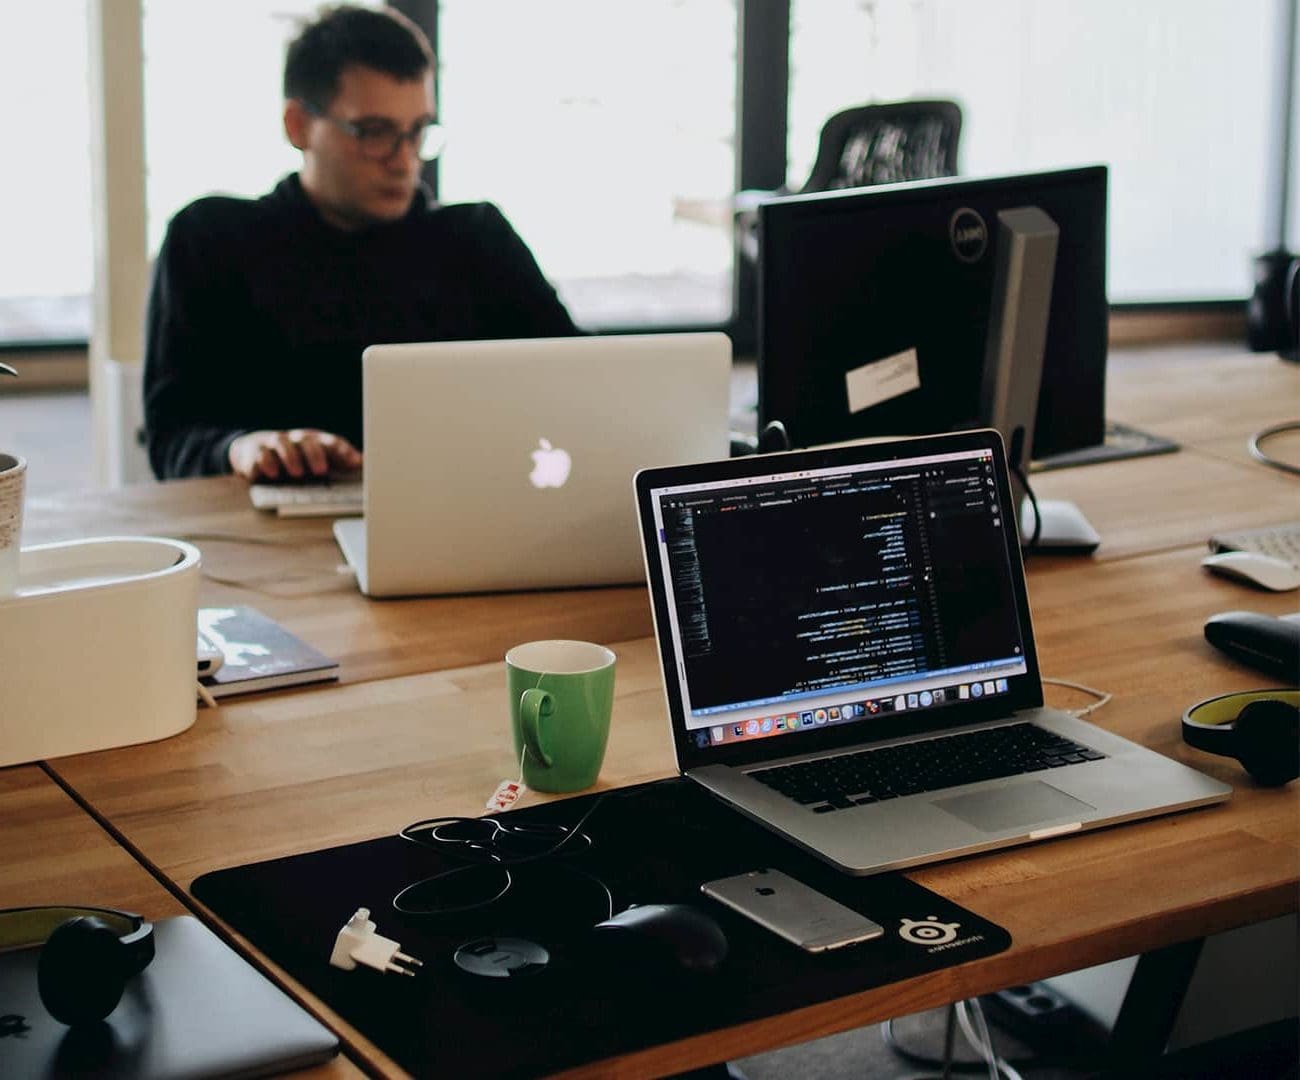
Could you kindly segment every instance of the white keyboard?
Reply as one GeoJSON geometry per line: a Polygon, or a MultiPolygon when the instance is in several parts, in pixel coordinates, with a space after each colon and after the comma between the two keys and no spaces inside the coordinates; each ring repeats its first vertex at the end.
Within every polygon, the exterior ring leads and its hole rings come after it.
{"type": "Polygon", "coordinates": [[[1209,546],[1212,551],[1243,550],[1265,554],[1285,561],[1300,569],[1300,522],[1275,526],[1218,533],[1209,538],[1209,546]]]}
{"type": "Polygon", "coordinates": [[[336,517],[359,516],[363,514],[363,483],[358,477],[301,484],[252,484],[249,488],[250,499],[255,509],[274,512],[280,517],[336,517]]]}

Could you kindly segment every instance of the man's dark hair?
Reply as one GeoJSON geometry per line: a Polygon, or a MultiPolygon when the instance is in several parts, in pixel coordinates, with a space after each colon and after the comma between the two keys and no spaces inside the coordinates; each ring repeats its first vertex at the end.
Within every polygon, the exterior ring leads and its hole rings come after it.
{"type": "Polygon", "coordinates": [[[305,24],[297,36],[288,46],[284,70],[283,89],[285,98],[299,99],[319,108],[326,108],[337,94],[341,72],[350,65],[360,65],[380,71],[402,81],[418,79],[434,67],[434,56],[427,37],[410,19],[391,9],[370,9],[348,4],[324,9],[314,21],[305,24]]]}

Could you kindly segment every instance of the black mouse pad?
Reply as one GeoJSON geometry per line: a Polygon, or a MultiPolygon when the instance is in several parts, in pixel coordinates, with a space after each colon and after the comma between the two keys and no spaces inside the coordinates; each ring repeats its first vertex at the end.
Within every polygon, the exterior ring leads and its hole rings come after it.
{"type": "Polygon", "coordinates": [[[393,909],[394,896],[428,877],[469,866],[434,886],[408,891],[407,904],[435,901],[443,906],[492,896],[505,882],[499,869],[467,864],[452,853],[391,837],[204,874],[193,883],[193,894],[412,1074],[531,1076],[771,1015],[1000,952],[1011,944],[1007,931],[896,873],[857,878],[840,873],[737,814],[687,780],[672,780],[558,801],[498,816],[503,823],[575,823],[600,800],[581,830],[590,841],[566,845],[564,853],[511,867],[512,885],[499,900],[467,911],[413,916],[393,909]],[[885,933],[874,940],[824,953],[810,954],[699,893],[702,882],[763,867],[777,868],[880,923],[885,933]],[[728,955],[711,974],[692,973],[669,960],[667,952],[629,955],[593,931],[594,924],[632,904],[689,903],[713,917],[728,938],[728,955]],[[380,934],[400,941],[402,951],[423,961],[414,978],[362,968],[347,973],[327,963],[338,932],[359,907],[368,908],[380,934]],[[550,959],[517,977],[493,978],[468,973],[453,961],[458,947],[486,938],[512,938],[543,947],[550,959]]]}

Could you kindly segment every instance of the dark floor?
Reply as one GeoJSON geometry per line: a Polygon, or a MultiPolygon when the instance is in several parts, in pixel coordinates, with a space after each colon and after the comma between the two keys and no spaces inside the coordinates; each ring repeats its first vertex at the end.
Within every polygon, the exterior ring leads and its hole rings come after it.
{"type": "MultiPolygon", "coordinates": [[[[1056,1032],[1041,1041],[1056,1061],[1034,1052],[994,1024],[993,1037],[995,1050],[1013,1066],[1023,1080],[1074,1080],[1080,1078],[1139,1080],[1296,1080],[1300,1075],[1300,1046],[1294,1019],[1193,1047],[1140,1066],[1102,1068],[1083,1059],[1068,1060],[1058,1049],[1063,1036],[1056,1032]]],[[[782,1080],[793,1077],[810,1080],[910,1080],[942,1075],[937,1063],[942,1053],[946,1010],[934,1010],[900,1018],[893,1023],[895,1044],[934,1063],[910,1062],[887,1044],[880,1025],[873,1025],[733,1063],[747,1080],[782,1080]]],[[[959,1033],[954,1059],[968,1066],[952,1074],[959,1077],[985,1077],[988,1072],[959,1033]]]]}
{"type": "MultiPolygon", "coordinates": [[[[747,1080],[783,1080],[794,1077],[822,1080],[889,1080],[941,1075],[946,1010],[940,1009],[898,1018],[893,1025],[895,1042],[908,1051],[934,1063],[929,1067],[909,1061],[888,1045],[879,1023],[778,1051],[743,1059],[735,1063],[747,1080]]],[[[1008,1056],[1024,1080],[1071,1080],[1095,1074],[1082,1069],[1068,1069],[1048,1062],[1036,1067],[1028,1047],[999,1030],[994,1030],[994,1045],[1000,1056],[1008,1056]]],[[[980,1061],[959,1033],[953,1060],[967,1064],[980,1061]]],[[[965,1072],[956,1075],[985,1076],[985,1070],[977,1073],[965,1072]]]]}

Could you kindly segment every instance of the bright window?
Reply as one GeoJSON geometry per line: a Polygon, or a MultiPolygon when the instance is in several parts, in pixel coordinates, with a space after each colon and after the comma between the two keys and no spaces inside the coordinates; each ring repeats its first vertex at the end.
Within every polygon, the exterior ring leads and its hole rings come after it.
{"type": "MultiPolygon", "coordinates": [[[[1273,246],[1280,41],[1286,4],[1202,0],[1191,8],[1117,0],[792,0],[788,183],[798,187],[808,175],[821,125],[830,114],[853,103],[926,95],[954,97],[965,112],[960,168],[971,176],[1103,161],[1111,166],[1110,297],[1115,302],[1241,298],[1251,291],[1251,258],[1273,246]]],[[[440,170],[444,200],[493,200],[506,212],[581,321],[596,326],[720,323],[731,315],[732,243],[725,207],[735,178],[736,0],[440,0],[441,105],[452,136],[440,170]]],[[[93,260],[86,4],[59,2],[0,4],[0,89],[8,154],[0,191],[0,341],[86,336],[93,260]]],[[[226,0],[218,5],[143,0],[149,250],[156,250],[171,215],[191,200],[214,191],[257,197],[299,164],[281,129],[280,81],[285,43],[320,0],[226,0]]],[[[1300,244],[1300,111],[1294,126],[1290,246],[1300,244]]]]}
{"type": "Polygon", "coordinates": [[[1080,3],[1063,0],[914,0],[910,3],[865,3],[858,0],[792,0],[789,182],[797,187],[808,177],[821,124],[830,114],[853,104],[913,97],[951,97],[964,108],[959,168],[965,175],[989,175],[1097,162],[1111,166],[1109,293],[1112,303],[1245,298],[1252,291],[1251,259],[1275,242],[1268,234],[1278,49],[1284,4],[1202,0],[1193,7],[1108,0],[1080,3]]]}
{"type": "Polygon", "coordinates": [[[3,104],[4,164],[0,176],[0,338],[17,339],[84,337],[88,330],[88,310],[85,299],[91,288],[92,236],[86,9],[82,2],[0,5],[0,100],[3,104]]]}
{"type": "Polygon", "coordinates": [[[444,201],[492,200],[504,211],[581,323],[603,326],[724,322],[731,314],[732,243],[729,229],[674,213],[683,199],[725,199],[734,188],[735,0],[550,0],[442,0],[439,6],[440,112],[450,137],[440,163],[440,195],[444,201]]]}
{"type": "Polygon", "coordinates": [[[320,0],[232,0],[200,5],[164,0],[145,0],[144,33],[148,233],[149,251],[157,253],[171,216],[195,198],[215,193],[254,197],[267,193],[281,177],[299,168],[301,157],[286,140],[282,124],[282,79],[285,50],[303,18],[315,14],[320,0]]]}

